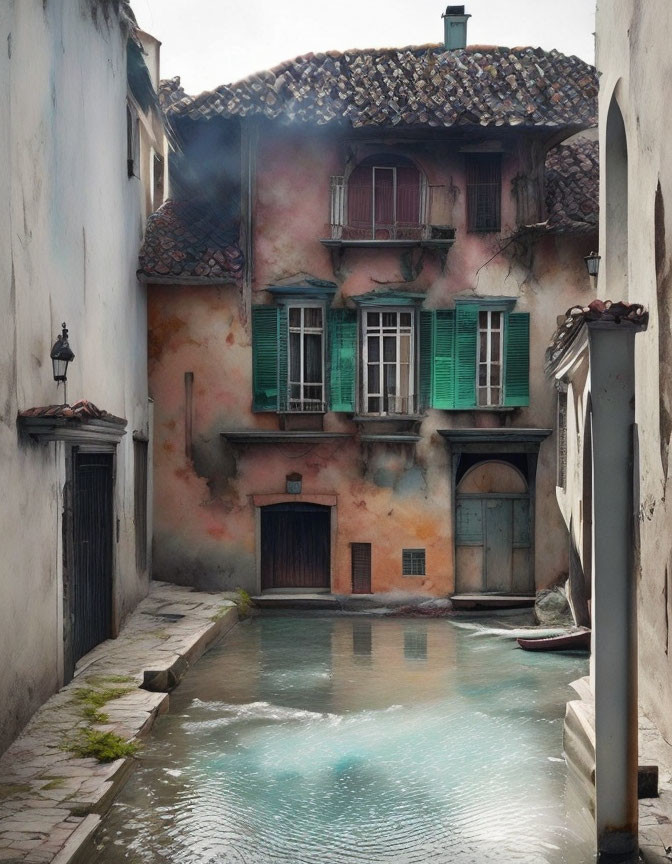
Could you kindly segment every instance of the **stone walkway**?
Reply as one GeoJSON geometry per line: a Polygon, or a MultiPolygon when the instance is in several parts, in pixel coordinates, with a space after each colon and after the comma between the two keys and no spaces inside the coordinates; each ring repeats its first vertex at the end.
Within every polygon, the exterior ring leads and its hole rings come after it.
{"type": "Polygon", "coordinates": [[[648,864],[669,864],[672,860],[672,747],[660,735],[657,729],[649,719],[640,714],[639,723],[639,763],[659,765],[659,788],[660,794],[658,798],[644,799],[639,802],[640,830],[640,847],[644,861],[648,864]]]}
{"type": "Polygon", "coordinates": [[[148,734],[157,716],[168,709],[169,691],[207,648],[238,621],[235,604],[218,594],[199,593],[183,587],[153,581],[149,595],[131,615],[117,639],[104,642],[79,661],[74,679],[41,707],[21,735],[0,758],[0,863],[5,864],[73,864],[81,860],[81,850],[133,767],[132,756],[103,764],[92,758],[78,758],[62,747],[87,728],[113,732],[126,740],[143,738],[148,734]],[[107,717],[87,720],[83,713],[86,703],[82,701],[84,687],[103,692],[118,688],[122,694],[99,708],[107,717]]]}

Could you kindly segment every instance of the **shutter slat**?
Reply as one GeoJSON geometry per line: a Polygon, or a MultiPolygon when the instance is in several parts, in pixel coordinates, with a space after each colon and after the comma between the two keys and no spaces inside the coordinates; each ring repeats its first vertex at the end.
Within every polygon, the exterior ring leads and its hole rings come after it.
{"type": "Polygon", "coordinates": [[[456,309],[456,337],[455,400],[455,408],[471,408],[476,407],[476,372],[478,325],[478,309],[475,305],[467,304],[459,304],[456,309]]]}
{"type": "Polygon", "coordinates": [[[508,315],[505,348],[505,383],[504,406],[529,406],[529,342],[530,320],[529,313],[512,313],[508,315]]]}
{"type": "Polygon", "coordinates": [[[329,334],[330,378],[329,382],[330,410],[336,412],[344,412],[353,413],[355,409],[355,401],[357,326],[357,316],[355,310],[345,309],[331,309],[328,314],[329,334]]]}
{"type": "Polygon", "coordinates": [[[453,310],[436,310],[434,317],[434,334],[433,342],[434,354],[432,392],[432,407],[447,410],[456,408],[455,391],[455,314],[453,310]]]}
{"type": "Polygon", "coordinates": [[[278,411],[278,308],[273,306],[257,306],[252,308],[252,343],[253,365],[253,412],[278,411]]]}
{"type": "Polygon", "coordinates": [[[277,307],[277,368],[278,390],[278,411],[287,411],[289,398],[288,351],[288,311],[285,305],[277,307]]]}
{"type": "Polygon", "coordinates": [[[435,312],[431,310],[422,310],[420,314],[419,329],[419,385],[420,413],[433,405],[433,376],[434,354],[434,322],[435,312]]]}

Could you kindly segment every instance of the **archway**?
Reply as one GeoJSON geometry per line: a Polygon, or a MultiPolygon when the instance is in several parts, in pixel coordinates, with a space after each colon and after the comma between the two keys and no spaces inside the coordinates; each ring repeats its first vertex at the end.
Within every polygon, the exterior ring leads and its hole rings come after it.
{"type": "Polygon", "coordinates": [[[628,156],[627,139],[624,121],[615,96],[613,96],[608,110],[605,145],[605,164],[606,248],[606,294],[615,300],[628,300],[628,156]]]}

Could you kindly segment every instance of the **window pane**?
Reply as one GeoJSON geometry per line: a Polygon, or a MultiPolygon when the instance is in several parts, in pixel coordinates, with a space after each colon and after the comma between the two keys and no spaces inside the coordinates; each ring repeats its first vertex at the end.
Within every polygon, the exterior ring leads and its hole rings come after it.
{"type": "Polygon", "coordinates": [[[290,398],[294,400],[300,400],[300,384],[290,384],[290,398]]]}
{"type": "Polygon", "coordinates": [[[500,392],[499,388],[493,388],[491,391],[491,399],[490,404],[495,405],[499,405],[500,401],[500,392]]]}
{"type": "Polygon", "coordinates": [[[383,339],[383,359],[386,361],[394,361],[396,358],[396,337],[391,337],[385,336],[383,339]]]}
{"type": "Polygon", "coordinates": [[[377,365],[373,365],[369,364],[368,369],[368,393],[380,393],[380,367],[377,365]]]}
{"type": "Polygon", "coordinates": [[[479,405],[486,405],[488,404],[487,399],[487,390],[485,389],[479,389],[479,405]]]}
{"type": "Polygon", "coordinates": [[[402,327],[411,327],[412,318],[411,313],[400,313],[400,323],[402,327]]]}
{"type": "Polygon", "coordinates": [[[372,362],[376,362],[380,360],[380,343],[379,339],[376,335],[375,337],[368,337],[367,342],[368,359],[372,362]]]}
{"type": "Polygon", "coordinates": [[[492,327],[498,329],[500,326],[501,312],[492,312],[491,317],[492,327]]]}
{"type": "Polygon", "coordinates": [[[376,397],[374,398],[368,398],[368,413],[380,413],[380,399],[376,397]]]}
{"type": "Polygon", "coordinates": [[[411,339],[410,334],[400,335],[400,358],[399,358],[402,363],[410,363],[411,345],[411,339]]]}
{"type": "Polygon", "coordinates": [[[487,332],[481,331],[479,338],[479,355],[481,359],[487,359],[487,332]]]}
{"type": "Polygon", "coordinates": [[[486,386],[488,382],[487,381],[487,364],[479,364],[479,386],[486,386]]]}
{"type": "Polygon", "coordinates": [[[491,338],[491,357],[493,362],[499,362],[500,358],[501,346],[501,337],[500,332],[493,332],[491,338]]]}
{"type": "Polygon", "coordinates": [[[384,313],[382,315],[383,323],[383,327],[388,328],[392,328],[396,329],[397,325],[397,313],[391,312],[384,313]]]}
{"type": "Polygon", "coordinates": [[[313,383],[322,382],[322,337],[318,334],[305,334],[305,351],[304,360],[305,366],[304,381],[313,383]]]}
{"type": "Polygon", "coordinates": [[[380,327],[380,313],[376,312],[367,312],[367,327],[371,328],[372,327],[380,327]]]}
{"type": "Polygon", "coordinates": [[[289,309],[289,327],[300,327],[301,323],[301,309],[294,307],[289,309]]]}
{"type": "Polygon", "coordinates": [[[300,340],[301,338],[299,333],[293,332],[289,334],[289,344],[290,366],[289,375],[291,381],[300,381],[300,340]]]}
{"type": "Polygon", "coordinates": [[[304,398],[316,402],[322,402],[322,389],[321,384],[311,384],[304,386],[304,398]]]}
{"type": "Polygon", "coordinates": [[[402,364],[400,370],[400,395],[405,400],[400,410],[409,410],[408,402],[408,398],[410,394],[410,366],[407,364],[402,364]]]}
{"type": "Polygon", "coordinates": [[[385,372],[384,371],[385,393],[389,395],[396,395],[396,365],[392,364],[387,364],[384,366],[385,372]]]}
{"type": "Polygon", "coordinates": [[[501,368],[499,364],[493,364],[491,368],[491,384],[495,385],[499,385],[501,382],[500,373],[501,375],[501,368]]]}
{"type": "Polygon", "coordinates": [[[318,307],[315,308],[309,307],[304,309],[304,326],[308,328],[322,328],[322,309],[318,307]]]}
{"type": "Polygon", "coordinates": [[[480,313],[479,311],[479,326],[482,330],[483,329],[487,328],[487,312],[485,312],[481,311],[480,313]]]}

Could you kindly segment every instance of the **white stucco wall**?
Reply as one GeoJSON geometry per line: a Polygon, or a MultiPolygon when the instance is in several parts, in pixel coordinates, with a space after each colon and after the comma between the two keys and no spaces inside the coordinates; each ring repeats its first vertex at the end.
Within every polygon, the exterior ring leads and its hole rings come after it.
{"type": "Polygon", "coordinates": [[[145,197],[140,179],[126,177],[126,41],[111,5],[107,20],[92,0],[5,0],[0,6],[0,355],[0,458],[3,492],[0,508],[0,752],[10,742],[38,705],[60,685],[63,673],[61,514],[64,473],[64,444],[34,444],[19,439],[15,417],[20,409],[61,402],[62,394],[53,381],[49,351],[62,321],[67,321],[76,358],[68,373],[68,402],[84,398],[128,421],[127,433],[118,448],[116,464],[115,518],[119,520],[115,556],[115,612],[120,621],[147,591],[149,574],[136,571],[133,500],[133,431],[150,434],[146,374],[146,296],[135,275],[143,228],[145,197]]]}
{"type": "Polygon", "coordinates": [[[653,718],[669,742],[672,738],[672,656],[670,652],[670,616],[672,569],[672,516],[670,478],[665,451],[670,442],[669,406],[672,401],[670,308],[672,304],[672,142],[668,131],[672,94],[666,83],[672,77],[672,63],[668,35],[672,26],[672,6],[665,0],[599,0],[597,14],[597,63],[600,74],[600,128],[602,184],[601,213],[613,212],[614,202],[608,202],[607,189],[619,166],[609,159],[607,119],[612,97],[618,103],[624,122],[627,141],[627,220],[624,238],[621,224],[620,248],[627,247],[628,285],[622,285],[617,273],[609,264],[615,255],[606,248],[616,229],[606,218],[601,220],[601,251],[608,264],[600,278],[599,296],[628,300],[645,304],[651,313],[648,331],[636,337],[636,417],[639,435],[639,472],[641,477],[638,521],[641,549],[639,556],[639,627],[640,699],[646,712],[653,718]],[[658,245],[656,241],[656,189],[660,182],[665,218],[659,218],[658,245]],[[656,266],[656,244],[659,252],[658,273],[656,266]]]}

